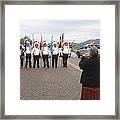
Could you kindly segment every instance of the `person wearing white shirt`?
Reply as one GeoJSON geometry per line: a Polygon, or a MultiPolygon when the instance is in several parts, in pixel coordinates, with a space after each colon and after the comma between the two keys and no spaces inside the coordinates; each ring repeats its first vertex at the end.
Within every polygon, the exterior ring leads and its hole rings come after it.
{"type": "Polygon", "coordinates": [[[46,43],[44,43],[43,46],[42,52],[43,56],[44,68],[46,67],[46,62],[47,64],[47,68],[49,68],[49,63],[48,58],[49,52],[48,47],[46,43]]]}
{"type": "Polygon", "coordinates": [[[57,44],[54,43],[54,44],[52,48],[52,66],[54,69],[54,63],[56,68],[57,68],[58,55],[59,51],[58,50],[57,44]]]}
{"type": "Polygon", "coordinates": [[[67,67],[67,62],[69,53],[69,49],[68,44],[66,41],[63,46],[63,67],[67,67]]]}
{"type": "Polygon", "coordinates": [[[29,68],[31,68],[31,56],[32,48],[29,41],[27,41],[26,44],[25,48],[26,58],[26,63],[25,67],[27,68],[28,62],[29,60],[29,68]]]}
{"type": "Polygon", "coordinates": [[[37,61],[37,68],[39,68],[39,64],[40,52],[39,44],[37,43],[35,43],[35,47],[33,49],[33,59],[34,57],[33,68],[35,68],[36,67],[36,63],[37,61]]]}

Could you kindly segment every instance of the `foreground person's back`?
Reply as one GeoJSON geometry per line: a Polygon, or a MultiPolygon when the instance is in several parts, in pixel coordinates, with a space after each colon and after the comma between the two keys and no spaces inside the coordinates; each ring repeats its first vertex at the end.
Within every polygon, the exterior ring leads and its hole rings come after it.
{"type": "Polygon", "coordinates": [[[84,56],[82,57],[80,62],[79,65],[80,69],[84,70],[83,71],[81,77],[80,83],[82,84],[82,92],[81,99],[84,100],[96,100],[100,99],[100,61],[98,57],[98,49],[96,47],[92,47],[90,50],[90,56],[91,57],[87,58],[84,56]]]}

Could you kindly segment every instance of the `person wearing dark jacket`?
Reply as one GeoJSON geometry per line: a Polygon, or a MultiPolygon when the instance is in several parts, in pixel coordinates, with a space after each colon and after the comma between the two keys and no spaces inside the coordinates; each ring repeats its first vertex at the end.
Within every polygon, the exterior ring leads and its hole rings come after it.
{"type": "Polygon", "coordinates": [[[21,68],[23,68],[24,58],[24,48],[22,44],[20,46],[20,62],[21,68]]]}
{"type": "Polygon", "coordinates": [[[82,87],[81,100],[99,100],[100,98],[100,61],[98,57],[98,50],[97,48],[93,46],[89,51],[90,51],[89,54],[89,58],[85,56],[82,57],[80,62],[79,63],[80,70],[81,68],[83,71],[81,77],[80,83],[82,84],[82,87]]]}

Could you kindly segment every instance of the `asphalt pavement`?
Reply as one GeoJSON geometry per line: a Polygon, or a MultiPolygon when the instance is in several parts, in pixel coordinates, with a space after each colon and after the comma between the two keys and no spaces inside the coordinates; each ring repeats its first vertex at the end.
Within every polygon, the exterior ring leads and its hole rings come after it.
{"type": "MultiPolygon", "coordinates": [[[[42,66],[43,62],[41,60],[40,63],[41,64],[40,68],[21,68],[20,71],[20,99],[23,100],[80,100],[80,93],[81,89],[79,81],[80,81],[81,71],[78,66],[79,60],[75,54],[73,52],[70,59],[69,57],[68,63],[68,67],[67,68],[63,68],[62,65],[62,58],[59,58],[58,65],[58,67],[56,68],[42,68],[42,66]]],[[[50,62],[51,62],[50,58],[49,61],[50,62]]]]}

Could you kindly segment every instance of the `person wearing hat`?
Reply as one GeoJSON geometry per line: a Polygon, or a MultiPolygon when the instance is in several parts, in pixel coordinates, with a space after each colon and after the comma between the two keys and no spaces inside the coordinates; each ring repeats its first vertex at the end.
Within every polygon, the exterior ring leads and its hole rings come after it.
{"type": "Polygon", "coordinates": [[[40,54],[40,50],[39,45],[41,45],[37,42],[34,43],[33,54],[33,60],[34,60],[33,64],[33,68],[35,68],[36,67],[36,63],[37,61],[37,68],[39,68],[39,62],[40,54]]]}
{"type": "Polygon", "coordinates": [[[69,52],[69,47],[67,42],[66,41],[63,45],[63,67],[67,67],[67,63],[69,52]]]}
{"type": "Polygon", "coordinates": [[[48,58],[49,52],[48,47],[46,41],[43,45],[42,53],[44,65],[44,69],[46,66],[46,62],[47,64],[47,68],[49,68],[49,63],[48,58]]]}
{"type": "Polygon", "coordinates": [[[28,63],[29,60],[29,68],[31,68],[31,56],[32,48],[29,41],[26,41],[25,49],[26,57],[26,62],[25,66],[27,69],[28,63]]]}
{"type": "Polygon", "coordinates": [[[55,64],[56,69],[57,67],[58,55],[59,54],[58,50],[57,43],[54,43],[52,49],[52,65],[53,69],[55,64]]]}
{"type": "Polygon", "coordinates": [[[80,60],[79,65],[80,69],[84,70],[83,71],[81,77],[80,82],[82,85],[81,100],[99,100],[100,98],[100,61],[98,57],[98,49],[94,46],[90,48],[89,53],[89,58],[87,55],[87,58],[84,54],[82,58],[81,57],[81,62],[80,60]]]}

